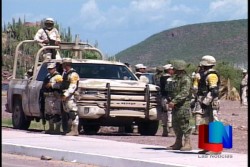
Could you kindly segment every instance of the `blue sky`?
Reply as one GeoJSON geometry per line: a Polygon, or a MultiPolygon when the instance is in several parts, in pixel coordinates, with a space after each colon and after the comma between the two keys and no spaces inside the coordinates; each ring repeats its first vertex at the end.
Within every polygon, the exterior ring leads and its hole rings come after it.
{"type": "Polygon", "coordinates": [[[39,21],[47,17],[50,17],[54,18],[61,28],[65,28],[70,27],[73,35],[79,34],[82,41],[87,41],[93,45],[97,40],[99,49],[106,55],[111,56],[146,39],[152,35],[162,31],[181,26],[197,23],[243,19],[247,19],[248,4],[247,0],[2,0],[2,25],[5,23],[12,22],[12,18],[25,18],[26,21],[31,22],[39,21]]]}

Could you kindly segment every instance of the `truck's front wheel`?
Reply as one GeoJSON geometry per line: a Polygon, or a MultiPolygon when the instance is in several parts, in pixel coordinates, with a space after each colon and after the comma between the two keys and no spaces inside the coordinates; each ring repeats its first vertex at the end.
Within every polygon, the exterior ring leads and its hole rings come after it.
{"type": "Polygon", "coordinates": [[[21,101],[19,98],[19,100],[15,100],[13,109],[12,120],[13,128],[16,129],[27,130],[29,128],[31,121],[32,120],[27,120],[24,114],[21,101]]]}
{"type": "Polygon", "coordinates": [[[138,131],[141,135],[148,136],[154,136],[157,132],[159,124],[159,121],[157,120],[153,120],[155,121],[144,121],[139,123],[138,126],[138,131]]]}

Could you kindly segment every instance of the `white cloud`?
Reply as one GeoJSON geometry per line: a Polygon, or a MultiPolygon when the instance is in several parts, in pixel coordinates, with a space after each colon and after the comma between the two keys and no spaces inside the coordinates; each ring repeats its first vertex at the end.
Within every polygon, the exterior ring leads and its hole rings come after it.
{"type": "Polygon", "coordinates": [[[247,13],[248,1],[246,0],[218,0],[211,2],[209,6],[209,10],[207,16],[206,16],[208,20],[213,20],[217,18],[223,19],[221,18],[223,18],[227,20],[238,19],[247,18],[247,13]]]}
{"type": "Polygon", "coordinates": [[[172,1],[168,0],[134,0],[130,3],[130,7],[133,9],[141,11],[150,11],[154,10],[153,11],[164,8],[167,5],[172,1]]]}
{"type": "Polygon", "coordinates": [[[186,21],[180,20],[176,19],[178,20],[173,20],[170,24],[170,28],[178,27],[184,25],[188,24],[187,23],[186,21]]]}
{"type": "Polygon", "coordinates": [[[85,3],[82,5],[80,13],[81,21],[84,27],[86,27],[90,29],[94,29],[96,28],[105,22],[106,20],[105,16],[102,14],[97,5],[95,1],[96,0],[90,0],[86,3],[85,3]]]}

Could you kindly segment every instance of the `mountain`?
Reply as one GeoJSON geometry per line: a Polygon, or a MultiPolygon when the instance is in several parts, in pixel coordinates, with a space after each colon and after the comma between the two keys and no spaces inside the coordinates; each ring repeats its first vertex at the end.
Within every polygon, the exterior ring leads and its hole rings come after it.
{"type": "Polygon", "coordinates": [[[159,33],[153,35],[141,42],[122,51],[115,55],[115,59],[124,62],[128,62],[133,65],[138,63],[142,63],[148,66],[152,66],[163,65],[169,60],[176,59],[182,59],[190,63],[198,64],[201,57],[205,55],[212,55],[219,61],[223,61],[231,63],[238,66],[247,66],[248,50],[248,19],[243,19],[239,20],[215,22],[187,25],[163,31],[159,33]]]}

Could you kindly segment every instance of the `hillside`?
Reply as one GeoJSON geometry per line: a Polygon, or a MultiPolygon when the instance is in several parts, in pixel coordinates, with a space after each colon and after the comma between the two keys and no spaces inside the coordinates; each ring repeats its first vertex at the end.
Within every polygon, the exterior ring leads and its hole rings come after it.
{"type": "Polygon", "coordinates": [[[183,59],[187,61],[187,62],[198,63],[200,58],[204,55],[209,54],[215,56],[218,61],[223,61],[232,63],[238,66],[247,66],[248,42],[247,34],[248,32],[248,19],[241,19],[243,20],[238,20],[218,22],[205,23],[182,26],[177,28],[170,29],[153,35],[141,42],[129,48],[120,52],[116,56],[116,60],[119,60],[123,62],[128,62],[131,64],[143,63],[149,66],[161,65],[165,64],[167,60],[176,59],[183,59]]]}

